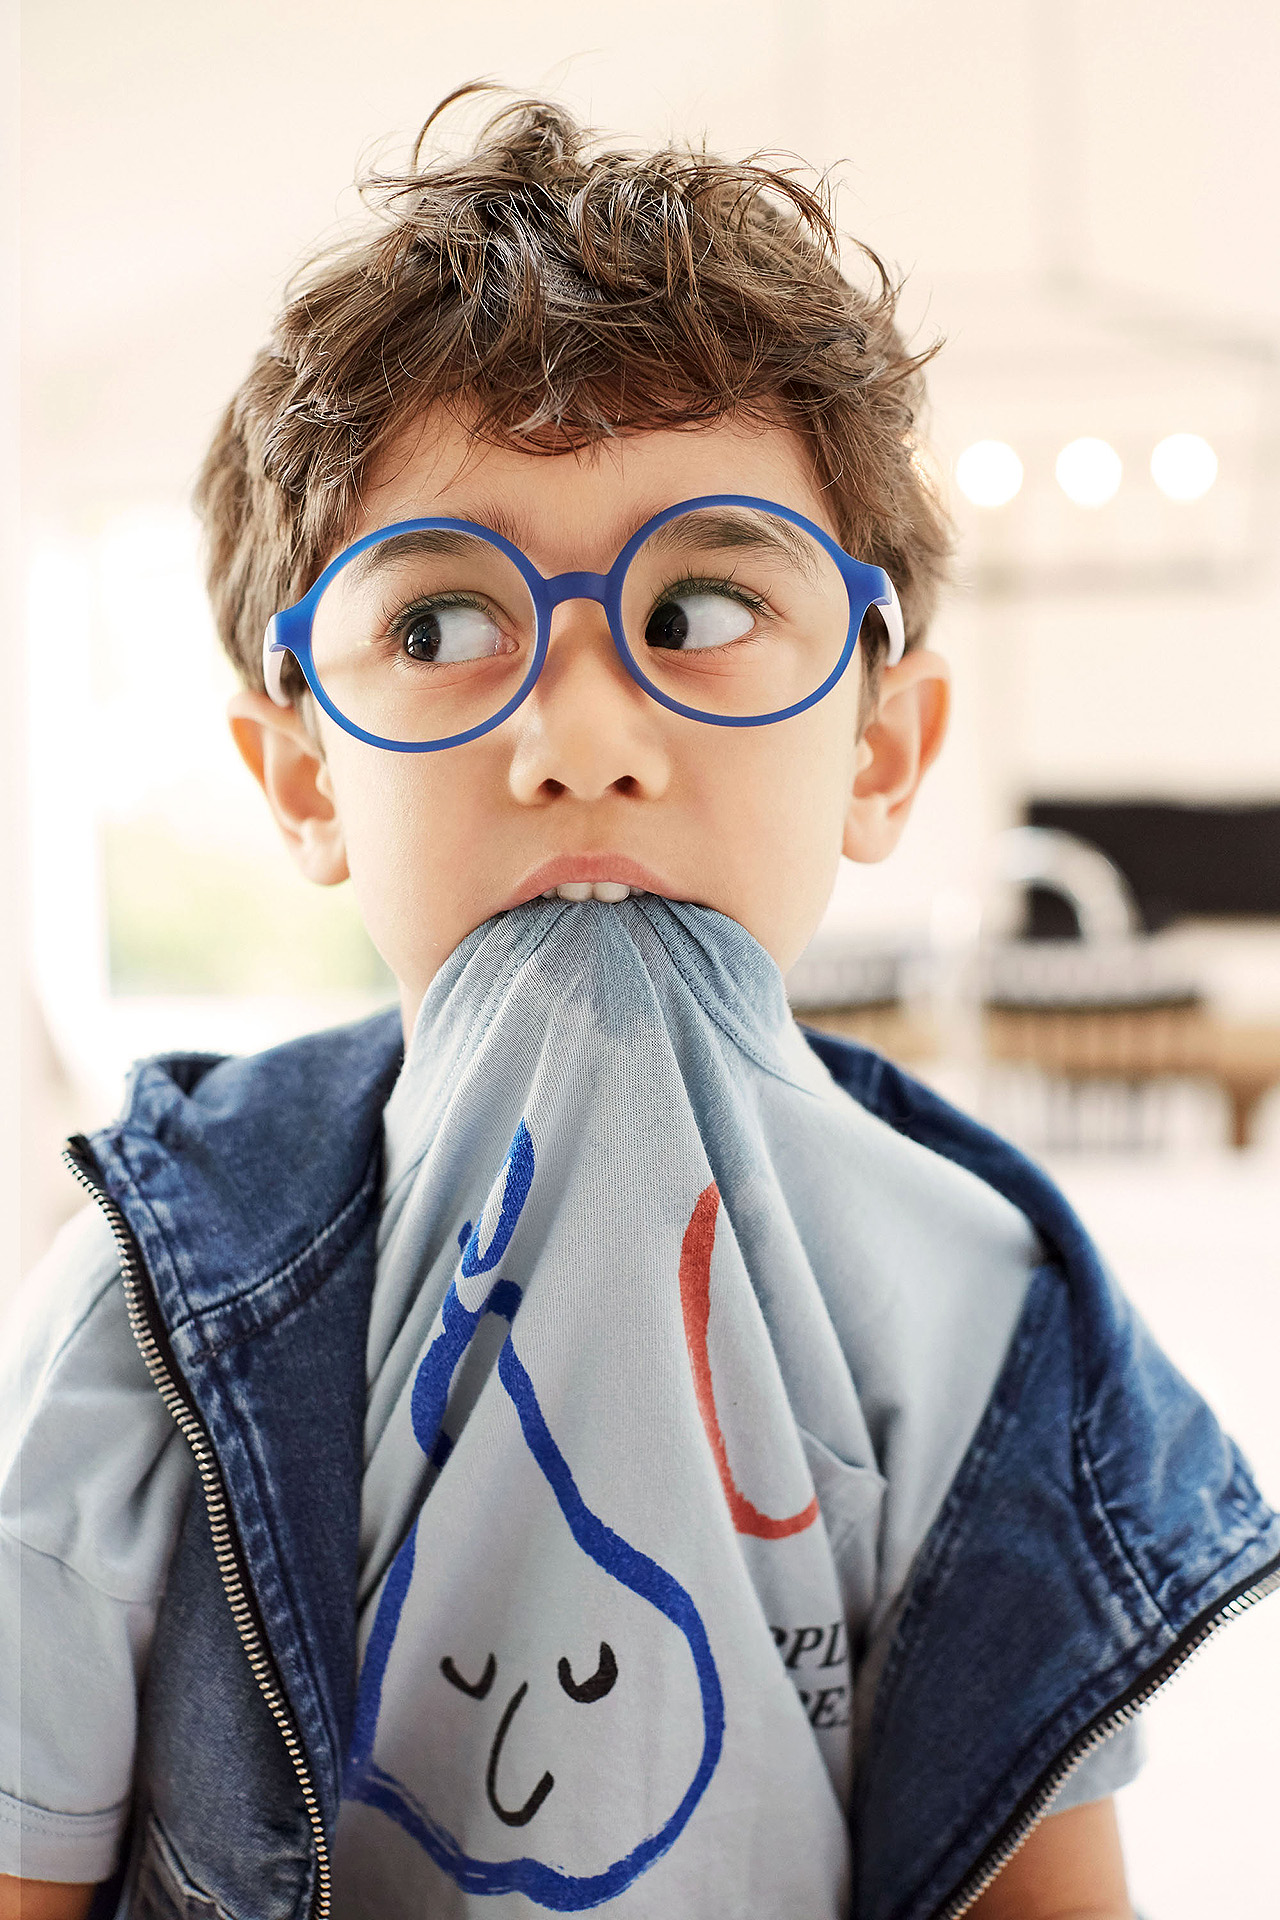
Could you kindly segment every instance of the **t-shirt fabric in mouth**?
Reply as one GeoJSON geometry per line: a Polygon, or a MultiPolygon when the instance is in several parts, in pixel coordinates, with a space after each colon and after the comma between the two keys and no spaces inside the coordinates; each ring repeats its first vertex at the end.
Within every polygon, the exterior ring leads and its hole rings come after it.
{"type": "Polygon", "coordinates": [[[344,1920],[600,1909],[619,1916],[789,1912],[834,1919],[847,1908],[851,1866],[845,1814],[855,1761],[858,1660],[894,1594],[988,1397],[1038,1250],[1024,1217],[975,1178],[893,1134],[837,1089],[790,1017],[779,971],[741,926],[711,911],[644,896],[616,905],[541,900],[496,918],[463,943],[428,992],[386,1114],[387,1157],[377,1285],[369,1341],[357,1714],[335,1852],[336,1913],[344,1920]]]}

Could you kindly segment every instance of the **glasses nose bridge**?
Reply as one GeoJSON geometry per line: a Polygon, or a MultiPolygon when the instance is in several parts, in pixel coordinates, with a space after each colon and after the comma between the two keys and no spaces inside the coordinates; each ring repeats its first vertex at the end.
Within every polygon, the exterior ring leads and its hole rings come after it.
{"type": "Polygon", "coordinates": [[[619,645],[613,621],[608,618],[607,594],[610,580],[609,575],[585,571],[573,571],[545,579],[545,615],[549,637],[550,624],[556,610],[563,604],[575,601],[585,601],[597,604],[604,609],[615,648],[619,645]]]}
{"type": "Polygon", "coordinates": [[[566,602],[573,600],[587,600],[605,606],[608,576],[593,572],[575,571],[560,574],[546,581],[547,608],[549,615],[566,602]]]}

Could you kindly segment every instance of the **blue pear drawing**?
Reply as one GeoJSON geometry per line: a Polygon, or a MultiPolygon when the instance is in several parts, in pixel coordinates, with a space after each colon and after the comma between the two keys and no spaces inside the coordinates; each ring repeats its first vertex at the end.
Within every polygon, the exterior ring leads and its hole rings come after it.
{"type": "MultiPolygon", "coordinates": [[[[534,1142],[522,1119],[505,1158],[500,1213],[485,1248],[479,1223],[462,1228],[460,1267],[442,1306],[441,1322],[414,1379],[410,1412],[417,1444],[441,1475],[385,1576],[361,1671],[343,1794],[387,1815],[464,1891],[485,1896],[517,1892],[552,1912],[580,1912],[615,1898],[677,1843],[716,1770],[724,1740],[724,1699],[706,1628],[691,1595],[672,1574],[625,1539],[588,1505],[552,1432],[513,1340],[522,1289],[497,1274],[534,1185],[534,1142]],[[496,1615],[470,1603],[476,1589],[448,1583],[449,1567],[421,1567],[414,1586],[424,1514],[448,1481],[452,1444],[444,1433],[449,1393],[460,1366],[489,1315],[507,1324],[496,1367],[497,1401],[489,1403],[490,1461],[508,1459],[519,1511],[530,1514],[531,1558],[522,1562],[517,1528],[493,1559],[495,1578],[504,1584],[496,1615]],[[380,1762],[380,1723],[396,1685],[397,1653],[428,1622],[431,1657],[418,1746],[427,1759],[410,1781],[380,1762]],[[573,1572],[551,1586],[536,1547],[553,1534],[553,1566],[573,1572]],[[593,1834],[593,1859],[574,1858],[566,1835],[593,1834]],[[489,1644],[496,1635],[507,1617],[520,1622],[516,1645],[489,1644]],[[636,1727],[673,1727],[675,1735],[636,1739],[636,1727]],[[475,1833],[490,1837],[480,1857],[475,1833]]],[[[471,1528],[483,1529],[486,1515],[476,1511],[471,1528]]]]}

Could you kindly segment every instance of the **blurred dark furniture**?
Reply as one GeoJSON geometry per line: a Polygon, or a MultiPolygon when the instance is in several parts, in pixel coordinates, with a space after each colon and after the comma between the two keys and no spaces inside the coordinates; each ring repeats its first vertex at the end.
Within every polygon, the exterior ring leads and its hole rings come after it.
{"type": "MultiPolygon", "coordinates": [[[[1146,932],[1153,932],[1185,917],[1280,917],[1280,803],[1194,805],[1161,801],[1113,801],[1040,798],[1026,806],[1026,823],[1066,831],[1102,850],[1125,875],[1139,906],[1146,932]]],[[[1066,904],[1042,889],[1032,893],[1028,934],[1033,938],[1066,938],[1076,929],[1066,904]]]]}

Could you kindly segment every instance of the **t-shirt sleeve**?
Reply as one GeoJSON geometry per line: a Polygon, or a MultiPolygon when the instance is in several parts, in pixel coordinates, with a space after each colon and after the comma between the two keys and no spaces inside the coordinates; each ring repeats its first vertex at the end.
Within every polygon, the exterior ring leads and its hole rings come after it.
{"type": "Polygon", "coordinates": [[[1146,1759],[1145,1731],[1141,1719],[1135,1716],[1083,1759],[1069,1776],[1050,1804],[1048,1813],[1055,1814],[1108,1797],[1136,1779],[1146,1759]]]}
{"type": "Polygon", "coordinates": [[[25,1284],[0,1333],[0,1744],[0,1873],[62,1881],[100,1881],[112,1872],[128,1810],[134,1755],[138,1692],[177,1531],[194,1481],[194,1462],[152,1384],[130,1331],[114,1242],[100,1212],[94,1207],[72,1220],[25,1284]]]}

